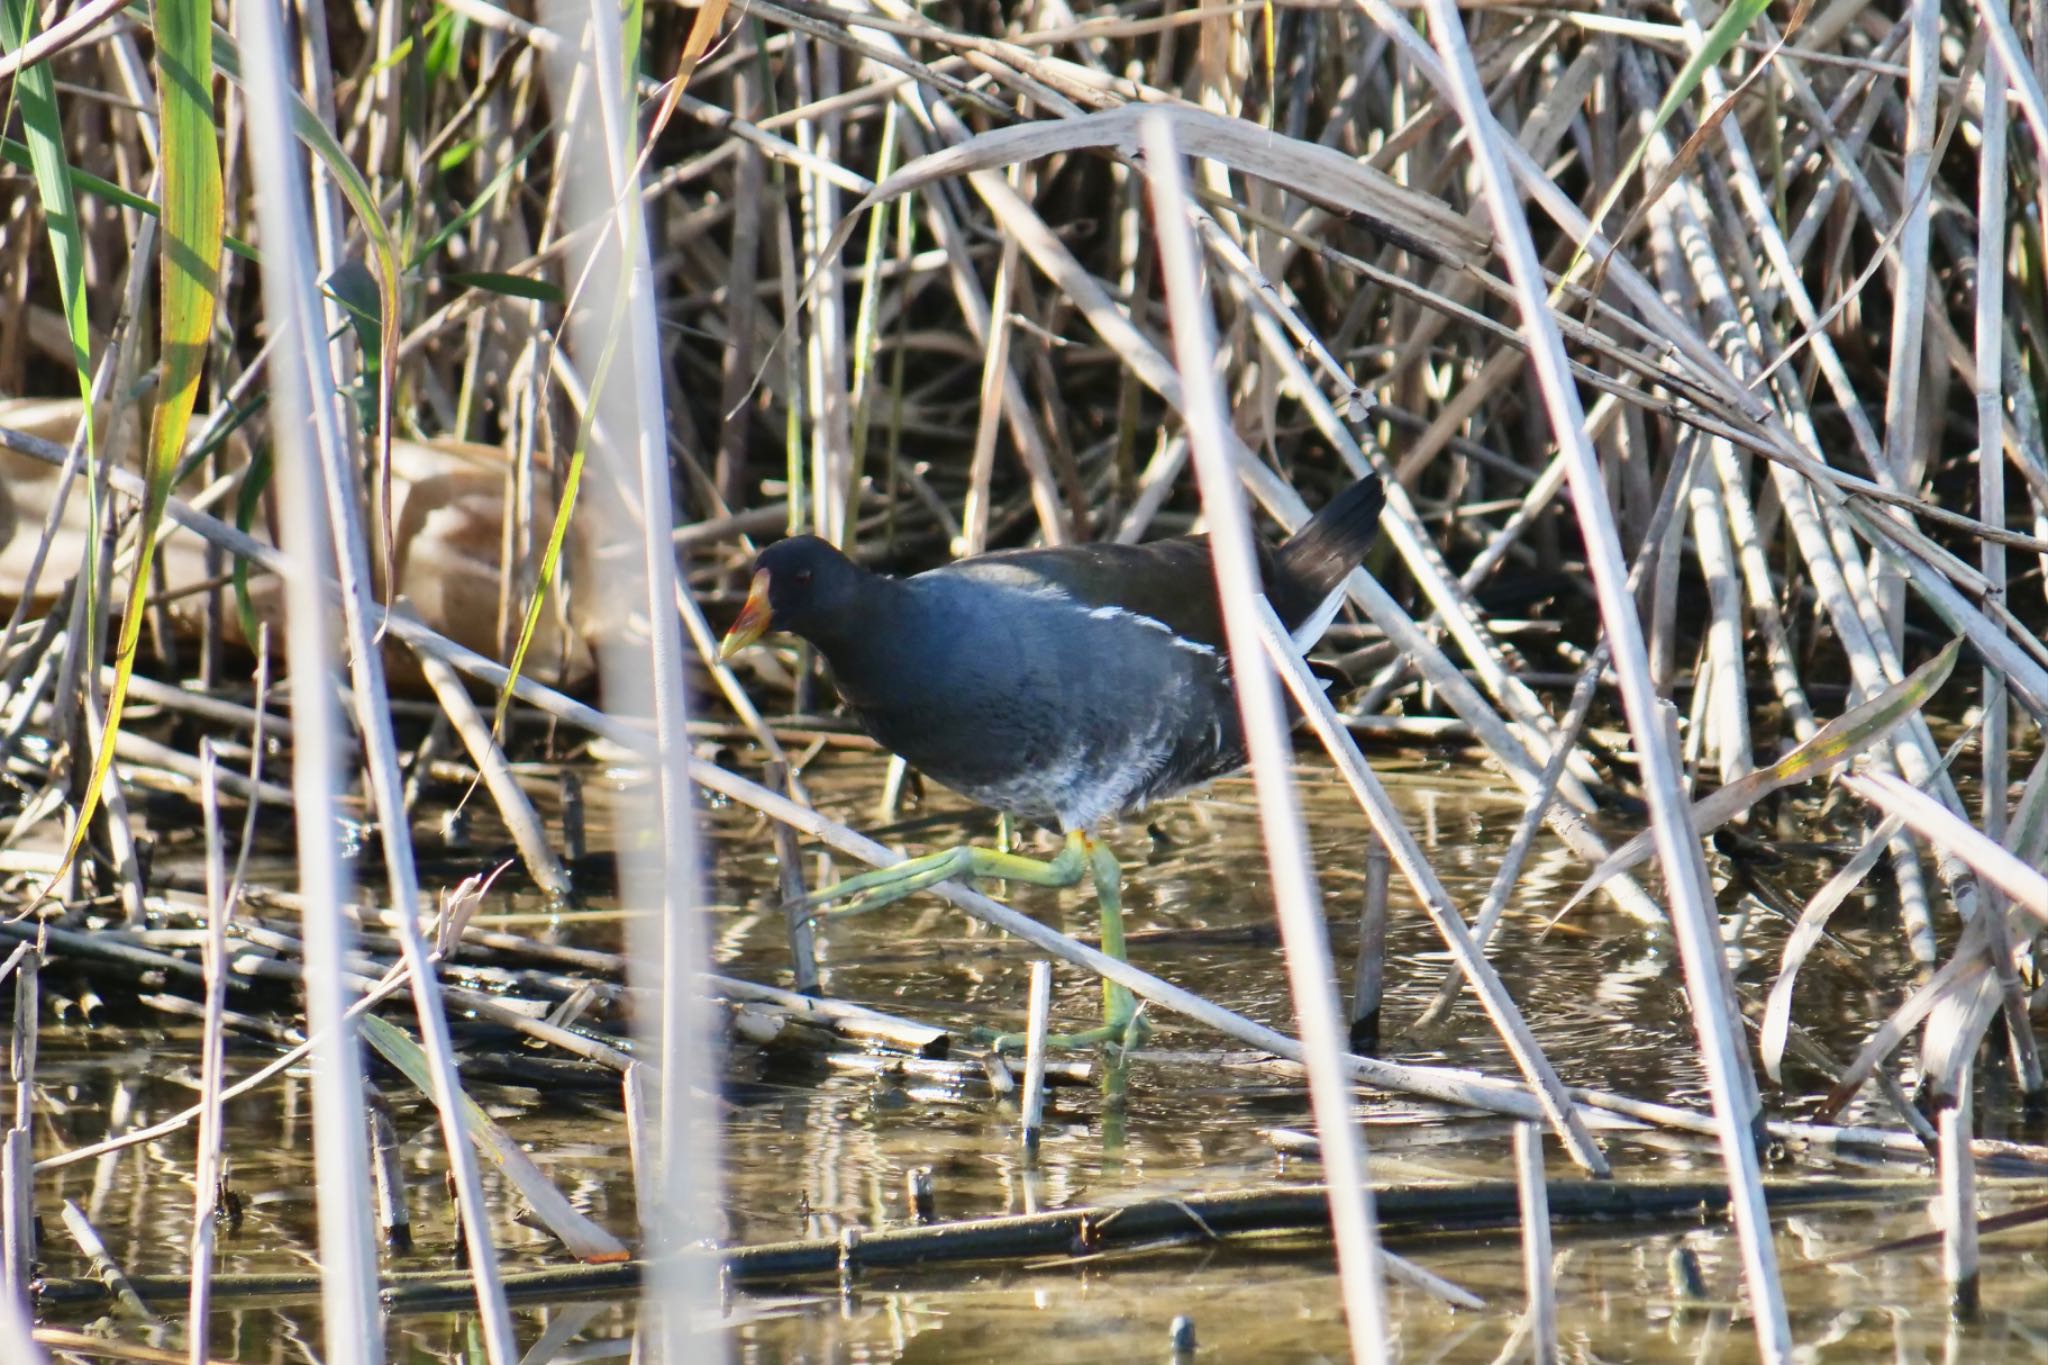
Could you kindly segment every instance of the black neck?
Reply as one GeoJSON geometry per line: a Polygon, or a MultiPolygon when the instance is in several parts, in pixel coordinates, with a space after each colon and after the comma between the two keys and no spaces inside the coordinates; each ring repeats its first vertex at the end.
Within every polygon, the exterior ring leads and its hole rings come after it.
{"type": "Polygon", "coordinates": [[[903,654],[910,607],[908,590],[901,581],[880,575],[866,576],[851,606],[804,631],[805,636],[825,657],[842,689],[858,695],[897,676],[905,665],[903,654]]]}

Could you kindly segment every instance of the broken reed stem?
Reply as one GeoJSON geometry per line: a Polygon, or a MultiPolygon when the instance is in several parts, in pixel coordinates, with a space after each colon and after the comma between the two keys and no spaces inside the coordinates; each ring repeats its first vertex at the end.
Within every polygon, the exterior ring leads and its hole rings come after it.
{"type": "MultiPolygon", "coordinates": [[[[2001,54],[1995,49],[1985,53],[1981,75],[1983,101],[1980,130],[1974,306],[1975,402],[1980,453],[1978,464],[1978,518],[2006,526],[2003,393],[2007,211],[2008,82],[2001,54]]],[[[2007,835],[2010,773],[2008,696],[2004,671],[1987,659],[1981,675],[1982,828],[1987,837],[2003,843],[2007,835]]],[[[1999,957],[2007,1033],[2022,1088],[2037,1092],[2044,1083],[2024,990],[2006,956],[1999,957]]],[[[2002,604],[2007,597],[2006,547],[1988,539],[1979,544],[1979,564],[1989,598],[2002,604]]],[[[2003,900],[1994,889],[1984,899],[1990,914],[2003,916],[2003,900]]]]}
{"type": "MultiPolygon", "coordinates": [[[[776,856],[777,886],[790,952],[794,990],[801,995],[814,996],[822,994],[816,951],[815,922],[805,901],[807,893],[798,841],[793,830],[785,824],[773,823],[770,829],[776,856]]],[[[764,770],[764,783],[772,789],[789,789],[789,771],[786,765],[772,762],[764,770]]]]}
{"type": "Polygon", "coordinates": [[[400,1144],[388,1111],[388,1105],[381,1093],[374,1093],[369,1111],[371,1164],[375,1182],[375,1205],[385,1248],[394,1256],[409,1254],[413,1241],[400,1144]]]}
{"type": "Polygon", "coordinates": [[[1380,1047],[1391,858],[1384,844],[1375,833],[1366,836],[1364,884],[1350,1014],[1349,1042],[1352,1051],[1365,1055],[1376,1055],[1380,1047]]]}
{"type": "Polygon", "coordinates": [[[1937,1120],[1940,1218],[1942,1233],[1942,1269],[1950,1291],[1952,1310],[1956,1318],[1965,1320],[1977,1317],[1980,1297],[1975,1169],[1971,1148],[1973,1099],[1972,1094],[1973,1067],[1965,1063],[1960,1073],[1960,1085],[1953,1100],[1943,1105],[1937,1120]]]}
{"type": "Polygon", "coordinates": [[[1027,1156],[1036,1154],[1042,1133],[1048,1039],[1051,1013],[1052,966],[1048,961],[1034,960],[1030,966],[1026,1031],[1027,1043],[1022,1088],[1020,1137],[1027,1156]]]}

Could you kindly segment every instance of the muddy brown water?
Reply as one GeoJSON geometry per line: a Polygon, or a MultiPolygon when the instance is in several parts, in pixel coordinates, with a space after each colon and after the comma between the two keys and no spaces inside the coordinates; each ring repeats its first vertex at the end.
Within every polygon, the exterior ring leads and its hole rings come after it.
{"type": "MultiPolygon", "coordinates": [[[[1200,1029],[1155,1013],[1150,1059],[1133,1062],[1120,1108],[1092,1088],[1057,1088],[1036,1163],[1021,1157],[1014,1108],[954,1087],[879,1077],[737,1046],[727,1055],[720,1200],[731,1240],[755,1243],[907,1223],[905,1172],[930,1166],[940,1218],[961,1218],[1316,1180],[1315,1162],[1277,1157],[1267,1130],[1312,1126],[1302,1084],[1200,1029]]],[[[1330,1250],[1300,1237],[1095,1259],[993,1264],[736,1293],[720,1330],[738,1361],[1116,1361],[1168,1358],[1171,1320],[1192,1318],[1201,1360],[1342,1360],[1347,1348],[1330,1250]]],[[[1980,1316],[1956,1324],[1933,1250],[1831,1259],[1930,1227],[1924,1199],[1800,1210],[1773,1220],[1794,1335],[1812,1360],[2023,1360],[2048,1355],[2048,1234],[2037,1227],[1985,1238],[1980,1316]]],[[[1544,933],[1581,871],[1548,840],[1531,859],[1492,955],[1565,1081],[1698,1108],[1707,1102],[1669,935],[1594,905],[1544,933]]],[[[1250,784],[1233,778],[1116,831],[1136,963],[1256,1019],[1293,1031],[1250,784]]],[[[1700,1221],[1560,1231],[1556,1255],[1561,1342],[1569,1360],[1752,1359],[1734,1239],[1722,1222],[1700,1221]],[[1669,1269],[1680,1248],[1697,1257],[1708,1296],[1681,1300],[1669,1269]]],[[[927,897],[830,925],[819,951],[829,993],[951,1027],[1020,1028],[1030,951],[927,897]]],[[[107,1020],[76,1005],[81,992],[56,965],[47,972],[35,1150],[40,1158],[100,1139],[117,1109],[136,1123],[187,1106],[197,1085],[195,1028],[107,1020]]],[[[295,1072],[229,1107],[231,1173],[247,1214],[218,1255],[222,1273],[308,1270],[316,1262],[308,1080],[295,1072]]],[[[131,1272],[180,1272],[192,1208],[190,1135],[46,1174],[34,1190],[50,1275],[86,1274],[57,1217],[62,1199],[78,1202],[131,1272]]],[[[1475,913],[1522,809],[1506,783],[1462,760],[1380,750],[1373,760],[1460,908],[1475,913]]],[[[476,1082],[470,1088],[584,1211],[626,1237],[635,1223],[619,1096],[476,1082]]],[[[1407,1242],[1408,1255],[1488,1301],[1485,1310],[1454,1310],[1409,1288],[1388,1290],[1400,1359],[1492,1361],[1513,1344],[1523,1301],[1518,1237],[1503,1233],[1407,1242]]],[[[707,806],[710,937],[720,971],[786,982],[787,956],[769,839],[749,811],[707,806]]],[[[1513,1074],[1505,1051],[1469,995],[1437,1031],[1409,1030],[1450,961],[1397,877],[1389,939],[1386,1056],[1513,1074]]],[[[1391,1095],[1360,1094],[1374,1179],[1391,1183],[1509,1179],[1510,1128],[1391,1095]]],[[[1879,987],[1864,986],[1822,959],[1803,974],[1794,1019],[1837,1055],[1847,1055],[1910,980],[1893,911],[1853,897],[1833,926],[1879,987]]],[[[1361,817],[1327,769],[1304,765],[1300,777],[1341,976],[1348,980],[1362,890],[1361,817]]],[[[434,1115],[401,1081],[383,1078],[403,1144],[416,1247],[386,1270],[448,1269],[454,1241],[434,1115]]],[[[628,1358],[636,1322],[631,1298],[597,1297],[514,1310],[532,1364],[628,1358]]],[[[323,1358],[315,1304],[221,1308],[211,1328],[214,1358],[251,1364],[323,1358]]],[[[1674,1133],[1603,1133],[1621,1180],[1717,1179],[1718,1152],[1674,1133]]],[[[386,1358],[406,1363],[481,1359],[470,1315],[438,1312],[389,1317],[386,1358]]],[[[856,826],[875,827],[881,760],[829,752],[809,773],[819,803],[856,826]]],[[[513,897],[503,922],[568,942],[617,943],[615,914],[546,918],[529,898],[513,897]]],[[[1781,1162],[1779,1174],[1931,1179],[1929,1165],[1837,1152],[1781,1162]]],[[[556,1263],[550,1239],[510,1218],[506,1187],[487,1169],[496,1240],[509,1267],[556,1263]]],[[[1758,913],[1743,924],[1737,977],[1750,992],[1768,989],[1785,927],[1758,913]]],[[[1093,933],[1089,894],[1015,888],[1012,902],[1070,933],[1093,933]]],[[[1064,966],[1055,973],[1055,1021],[1085,1027],[1101,1008],[1097,983],[1064,966]]],[[[1769,1099],[1775,1117],[1810,1114],[1827,1082],[1795,1060],[1769,1099]]],[[[1989,1076],[1978,1109],[1980,1135],[2040,1138],[1989,1076]]],[[[891,838],[911,852],[991,832],[971,815],[891,838]]],[[[2043,1185],[1985,1182],[1987,1214],[2046,1198],[2043,1185]]],[[[230,1075],[245,1075],[275,1055],[250,1041],[230,1041],[230,1075]]],[[[152,1339],[148,1328],[109,1316],[104,1329],[128,1341],[152,1339]]],[[[1795,864],[1785,875],[1800,895],[1824,872],[1795,864]]],[[[1849,1118],[1893,1125],[1867,1095],[1849,1118]]],[[[1575,1175],[1552,1141],[1551,1178],[1575,1175]]],[[[957,809],[936,792],[915,813],[957,809]]],[[[183,1300],[152,1306],[182,1324],[183,1300]]],[[[79,1326],[75,1308],[47,1320],[79,1326]]]]}

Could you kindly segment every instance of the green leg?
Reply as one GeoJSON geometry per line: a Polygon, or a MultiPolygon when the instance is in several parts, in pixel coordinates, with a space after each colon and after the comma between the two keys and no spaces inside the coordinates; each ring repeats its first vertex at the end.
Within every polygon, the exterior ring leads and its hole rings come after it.
{"type": "MultiPolygon", "coordinates": [[[[1068,850],[1083,848],[1098,899],[1102,952],[1120,961],[1127,960],[1120,892],[1120,867],[1110,847],[1081,834],[1070,836],[1068,850]]],[[[1103,983],[1104,1025],[1080,1033],[1049,1036],[1049,1045],[1073,1051],[1103,1044],[1127,1049],[1138,1046],[1150,1032],[1128,988],[1105,979],[1103,983]]],[[[1025,1047],[1025,1034],[1002,1034],[993,1041],[996,1049],[1012,1051],[1025,1047]]]]}
{"type": "MultiPolygon", "coordinates": [[[[1127,961],[1123,914],[1121,909],[1120,866],[1108,845],[1085,839],[1090,859],[1090,869],[1098,898],[1102,952],[1120,962],[1127,961]]],[[[1135,1025],[1138,1018],[1135,999],[1128,988],[1106,979],[1103,983],[1104,1005],[1104,1027],[1110,1042],[1125,1043],[1125,1033],[1135,1025]]]]}
{"type": "Polygon", "coordinates": [[[958,846],[861,874],[807,896],[804,903],[813,907],[850,898],[851,903],[823,914],[833,919],[877,909],[944,881],[965,877],[1012,881],[1048,887],[1076,886],[1089,869],[1090,841],[1078,831],[1069,835],[1064,849],[1051,860],[1039,860],[1011,853],[971,846],[958,846]]]}
{"type": "Polygon", "coordinates": [[[1111,1048],[1103,1055],[1099,1083],[1102,1099],[1101,1122],[1102,1171],[1105,1177],[1121,1175],[1124,1170],[1123,1160],[1128,1142],[1128,1086],[1129,1064],[1127,1051],[1111,1048]]]}

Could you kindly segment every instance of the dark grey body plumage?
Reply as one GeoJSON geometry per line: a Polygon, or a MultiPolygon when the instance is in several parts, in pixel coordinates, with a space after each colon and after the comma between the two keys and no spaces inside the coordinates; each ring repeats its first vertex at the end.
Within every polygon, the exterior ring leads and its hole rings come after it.
{"type": "MultiPolygon", "coordinates": [[[[1106,544],[989,553],[900,580],[871,574],[811,537],[785,541],[764,551],[758,565],[769,572],[776,628],[794,631],[821,649],[842,694],[866,732],[926,775],[972,799],[1024,819],[1078,831],[1242,767],[1245,753],[1206,537],[1182,537],[1133,546],[1106,544]]],[[[1352,484],[1279,549],[1260,547],[1266,594],[1291,632],[1313,619],[1371,543],[1384,497],[1376,478],[1352,484]]]]}

